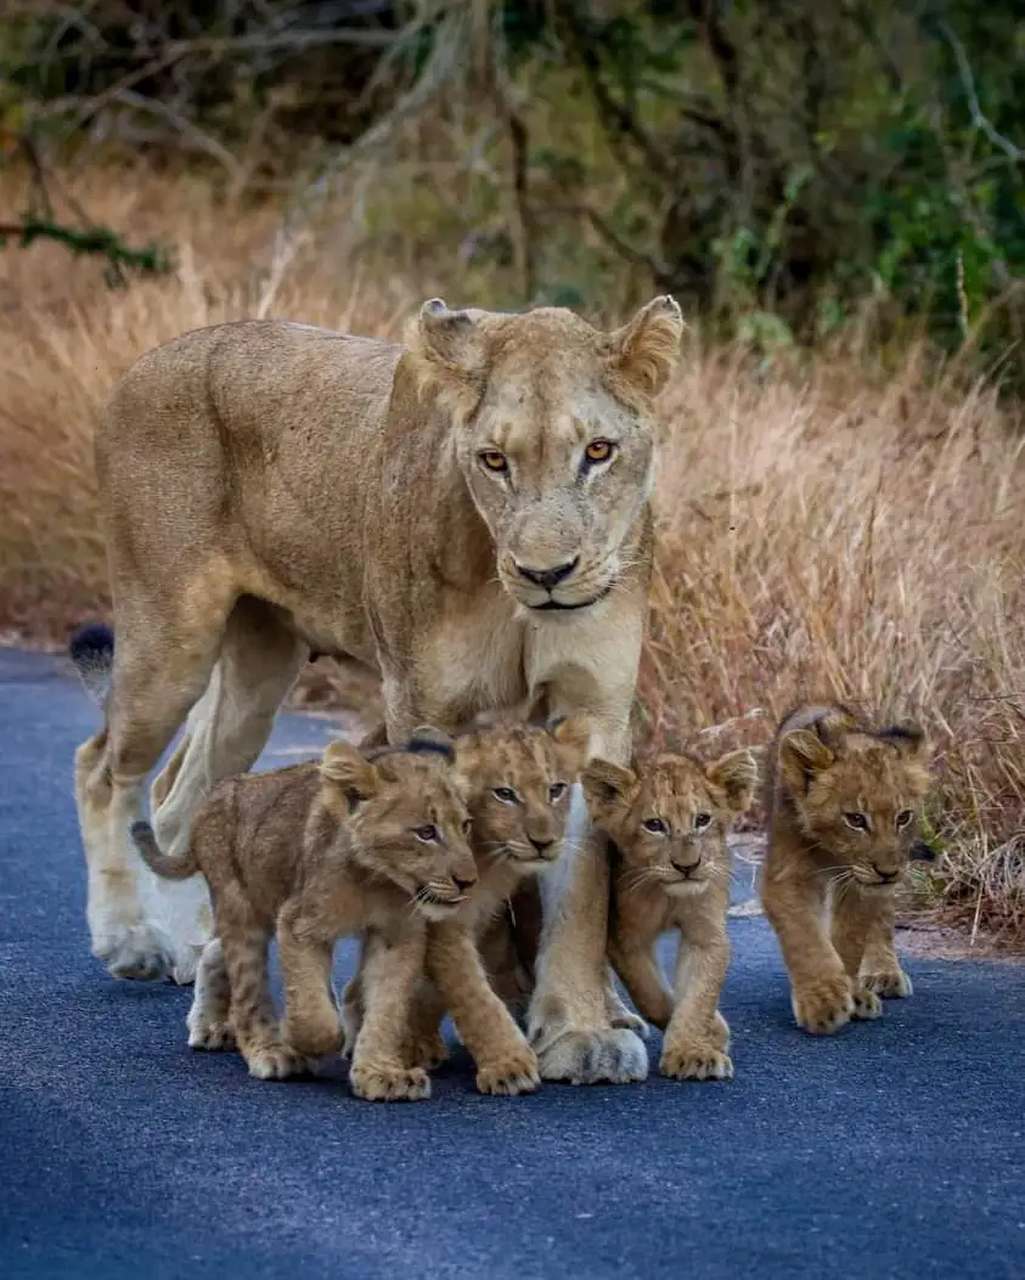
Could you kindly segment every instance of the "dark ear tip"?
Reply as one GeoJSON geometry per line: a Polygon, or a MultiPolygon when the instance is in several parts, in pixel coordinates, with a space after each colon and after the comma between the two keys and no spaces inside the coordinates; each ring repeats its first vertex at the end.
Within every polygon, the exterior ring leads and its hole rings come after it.
{"type": "Polygon", "coordinates": [[[422,316],[433,318],[447,313],[448,309],[447,304],[440,297],[435,297],[424,302],[421,307],[420,312],[422,316]]]}

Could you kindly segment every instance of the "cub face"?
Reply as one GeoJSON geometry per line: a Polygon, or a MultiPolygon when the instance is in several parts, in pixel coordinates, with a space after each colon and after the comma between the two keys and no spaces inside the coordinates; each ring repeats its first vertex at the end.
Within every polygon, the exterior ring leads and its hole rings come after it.
{"type": "Polygon", "coordinates": [[[592,760],[583,774],[583,786],[593,822],[610,836],[620,851],[630,886],[657,885],[673,897],[702,894],[714,880],[722,881],[730,874],[726,835],[734,819],[749,806],[758,777],[757,762],[747,749],[729,753],[707,767],[689,757],[663,753],[635,771],[601,760],[592,760]]]}
{"type": "Polygon", "coordinates": [[[499,726],[473,733],[456,740],[456,764],[468,782],[468,800],[472,821],[472,844],[479,859],[509,861],[525,872],[539,871],[556,860],[562,849],[570,807],[571,788],[587,761],[590,737],[590,723],[584,715],[572,715],[549,729],[526,724],[499,726]]]}
{"type": "Polygon", "coordinates": [[[416,731],[406,751],[390,751],[371,762],[349,743],[338,741],[328,745],[320,763],[320,799],[339,821],[351,847],[352,855],[362,869],[394,884],[408,894],[415,909],[431,920],[446,919],[463,903],[478,877],[469,842],[470,816],[466,803],[464,779],[456,766],[451,738],[427,727],[416,731]]]}
{"type": "Polygon", "coordinates": [[[784,734],[779,743],[779,778],[789,805],[804,836],[828,855],[829,866],[868,891],[892,892],[911,859],[921,854],[920,825],[923,803],[929,787],[925,738],[916,726],[900,725],[878,731],[822,722],[784,734]]]}

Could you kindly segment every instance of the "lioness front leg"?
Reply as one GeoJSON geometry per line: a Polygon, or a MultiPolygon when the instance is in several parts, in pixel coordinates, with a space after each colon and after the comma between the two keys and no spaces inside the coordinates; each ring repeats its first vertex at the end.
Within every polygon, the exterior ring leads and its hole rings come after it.
{"type": "Polygon", "coordinates": [[[894,944],[894,925],[895,909],[892,899],[886,899],[868,930],[864,956],[861,964],[860,975],[862,985],[882,998],[905,998],[913,995],[913,984],[910,976],[899,963],[894,944]]]}
{"type": "Polygon", "coordinates": [[[483,970],[477,949],[469,930],[459,923],[432,924],[428,937],[426,970],[437,988],[444,1006],[449,1010],[462,1040],[477,1064],[476,1086],[482,1093],[512,1095],[533,1091],[539,1083],[536,1056],[504,1004],[492,989],[483,970]]]}
{"type": "Polygon", "coordinates": [[[660,1068],[664,1075],[679,1079],[707,1080],[733,1078],[733,1064],[722,1041],[724,1021],[716,1008],[729,963],[729,941],[724,933],[704,945],[695,945],[682,938],[678,955],[674,995],[675,1007],[665,1032],[660,1068]]]}
{"type": "Polygon", "coordinates": [[[353,1094],[366,1100],[383,1101],[420,1100],[430,1097],[430,1080],[423,1068],[406,1066],[402,1059],[403,1038],[406,1030],[414,986],[424,967],[427,934],[422,927],[412,927],[398,938],[388,938],[374,931],[368,932],[363,941],[360,978],[364,1013],[353,1051],[349,1079],[353,1094]]]}
{"type": "Polygon", "coordinates": [[[833,1034],[848,1022],[854,1011],[852,984],[841,959],[823,929],[822,918],[825,907],[825,888],[821,881],[806,879],[777,880],[767,876],[763,881],[761,895],[765,912],[778,938],[790,979],[792,1008],[797,1024],[812,1034],[833,1034]]]}
{"type": "Polygon", "coordinates": [[[832,896],[831,940],[844,965],[851,982],[854,1005],[852,1016],[863,1021],[882,1017],[882,1006],[879,996],[861,980],[860,973],[869,931],[886,905],[877,898],[871,898],[854,885],[845,885],[836,888],[832,896]]]}

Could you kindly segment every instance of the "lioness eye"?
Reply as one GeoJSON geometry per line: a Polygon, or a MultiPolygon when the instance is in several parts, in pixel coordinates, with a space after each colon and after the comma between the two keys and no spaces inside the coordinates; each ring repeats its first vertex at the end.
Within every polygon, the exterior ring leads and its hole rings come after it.
{"type": "Polygon", "coordinates": [[[707,812],[699,812],[694,816],[693,825],[695,830],[704,830],[712,823],[712,815],[707,812]]]}
{"type": "Polygon", "coordinates": [[[612,456],[616,447],[613,442],[603,439],[597,439],[590,442],[585,449],[585,458],[589,463],[598,464],[609,460],[612,456]]]}
{"type": "Polygon", "coordinates": [[[896,827],[900,829],[904,828],[913,820],[914,814],[912,810],[906,809],[898,813],[896,817],[896,827]]]}
{"type": "Polygon", "coordinates": [[[505,455],[500,450],[486,450],[481,452],[479,456],[482,463],[486,469],[497,474],[508,472],[508,462],[505,455]]]}
{"type": "Polygon", "coordinates": [[[868,821],[866,815],[860,812],[846,812],[843,816],[847,825],[856,830],[868,830],[868,821]]]}
{"type": "Polygon", "coordinates": [[[657,817],[645,820],[641,823],[643,828],[651,833],[664,835],[668,833],[668,824],[662,819],[657,817]]]}
{"type": "Polygon", "coordinates": [[[511,804],[516,803],[518,798],[515,790],[508,787],[499,787],[494,789],[493,793],[500,802],[507,804],[511,804]]]}
{"type": "Polygon", "coordinates": [[[425,824],[415,829],[415,834],[418,840],[425,843],[437,842],[439,837],[438,828],[432,824],[425,824]]]}
{"type": "Polygon", "coordinates": [[[567,787],[565,783],[559,782],[551,786],[549,790],[549,800],[556,803],[566,793],[567,787]]]}

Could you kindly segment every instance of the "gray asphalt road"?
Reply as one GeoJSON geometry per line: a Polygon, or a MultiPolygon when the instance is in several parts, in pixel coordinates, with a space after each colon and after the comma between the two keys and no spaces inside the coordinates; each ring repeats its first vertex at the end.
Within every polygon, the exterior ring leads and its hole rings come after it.
{"type": "MultiPolygon", "coordinates": [[[[236,1055],[201,1055],[187,1049],[184,1022],[191,993],[170,985],[117,983],[90,957],[83,916],[84,878],[71,789],[72,750],[96,725],[96,710],[57,660],[0,650],[0,1028],[0,1277],[160,1280],[171,1277],[458,1278],[462,1280],[732,1280],[736,1277],[886,1280],[891,1277],[1009,1278],[1025,1276],[1025,967],[914,962],[915,997],[888,1005],[882,1022],[851,1026],[834,1039],[812,1040],[792,1026],[783,969],[764,920],[733,921],[734,956],[722,1007],[734,1030],[734,1082],[680,1085],[654,1076],[642,1086],[582,1088],[550,1085],[528,1099],[486,1099],[474,1093],[469,1063],[461,1056],[438,1075],[432,1102],[371,1106],[348,1095],[342,1065],[318,1081],[269,1084],[251,1080],[236,1055]]],[[[318,749],[331,731],[323,720],[284,716],[262,763],[272,765],[318,749]]],[[[349,973],[352,949],[339,954],[338,977],[349,973]]]]}

